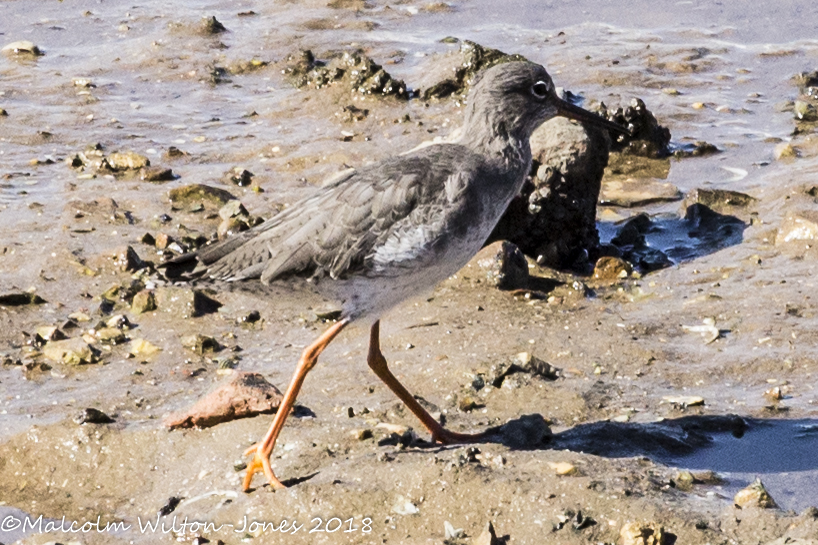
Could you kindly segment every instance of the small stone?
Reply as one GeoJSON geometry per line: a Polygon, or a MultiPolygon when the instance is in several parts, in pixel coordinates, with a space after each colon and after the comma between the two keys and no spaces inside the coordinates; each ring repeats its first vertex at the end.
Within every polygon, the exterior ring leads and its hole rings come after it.
{"type": "Polygon", "coordinates": [[[626,207],[637,207],[652,203],[682,200],[683,196],[678,187],[668,182],[660,182],[646,178],[635,178],[623,180],[617,179],[605,181],[602,186],[599,197],[599,204],[626,207]]]}
{"type": "Polygon", "coordinates": [[[128,247],[118,249],[115,253],[115,264],[119,270],[131,272],[142,269],[148,266],[146,262],[141,259],[137,253],[131,246],[126,246],[128,247]]]}
{"type": "Polygon", "coordinates": [[[10,293],[0,294],[0,306],[14,306],[37,305],[47,302],[33,292],[15,292],[10,293]]]}
{"type": "Polygon", "coordinates": [[[464,534],[463,528],[457,529],[448,521],[444,521],[444,539],[449,540],[460,539],[464,534]]]}
{"type": "Polygon", "coordinates": [[[36,332],[36,336],[40,342],[44,342],[61,340],[66,339],[66,335],[58,328],[55,326],[42,326],[37,328],[36,332]]]}
{"type": "Polygon", "coordinates": [[[496,536],[495,530],[491,521],[489,521],[484,529],[479,536],[476,537],[472,543],[472,545],[500,545],[506,542],[505,540],[501,540],[496,536]]]}
{"type": "Polygon", "coordinates": [[[126,340],[126,335],[121,330],[116,328],[107,327],[95,331],[95,337],[104,343],[113,344],[120,344],[126,340]]]}
{"type": "Polygon", "coordinates": [[[794,241],[810,241],[818,239],[818,218],[815,213],[808,212],[801,214],[792,214],[787,216],[779,228],[776,237],[776,244],[787,243],[794,241]]]}
{"type": "Polygon", "coordinates": [[[149,182],[157,182],[172,181],[178,178],[177,177],[170,168],[155,166],[148,166],[140,169],[140,179],[149,182]]]}
{"type": "Polygon", "coordinates": [[[152,246],[154,246],[156,242],[154,236],[149,233],[146,233],[140,238],[140,242],[147,245],[152,246]]]}
{"type": "Polygon", "coordinates": [[[219,225],[217,229],[217,235],[219,240],[224,240],[238,233],[249,229],[248,223],[241,217],[231,217],[227,219],[224,219],[219,225]]]}
{"type": "Polygon", "coordinates": [[[677,405],[683,407],[705,405],[705,399],[699,396],[663,396],[663,401],[669,403],[673,405],[677,405]]]}
{"type": "Polygon", "coordinates": [[[621,528],[620,533],[621,545],[663,545],[665,542],[665,536],[663,527],[655,522],[628,522],[621,528]]]}
{"type": "Polygon", "coordinates": [[[151,165],[148,158],[132,151],[126,152],[117,152],[109,154],[104,160],[104,164],[111,170],[117,172],[129,170],[138,170],[151,165]]]}
{"type": "Polygon", "coordinates": [[[187,336],[182,338],[181,342],[184,347],[189,349],[199,355],[202,355],[207,352],[218,352],[222,347],[214,337],[200,334],[187,336]]]}
{"type": "Polygon", "coordinates": [[[351,434],[357,440],[361,441],[372,438],[373,434],[371,429],[365,429],[357,429],[352,431],[351,434]]]}
{"type": "Polygon", "coordinates": [[[134,296],[131,307],[131,311],[135,314],[141,314],[147,312],[153,311],[157,309],[156,299],[153,290],[142,290],[137,293],[134,296]]]}
{"type": "Polygon", "coordinates": [[[798,157],[798,151],[790,143],[786,142],[782,142],[775,146],[773,151],[773,155],[776,160],[789,159],[798,157]]]}
{"type": "Polygon", "coordinates": [[[687,210],[689,206],[696,204],[703,205],[710,209],[719,213],[735,213],[736,209],[747,208],[755,204],[757,199],[747,194],[735,191],[720,189],[698,188],[691,191],[686,195],[682,205],[683,210],[687,210]]]}
{"type": "Polygon", "coordinates": [[[40,48],[32,42],[25,40],[19,40],[5,45],[0,51],[8,55],[19,55],[40,56],[44,54],[40,48]]]}
{"type": "Polygon", "coordinates": [[[214,16],[203,18],[200,24],[200,29],[203,34],[210,35],[221,34],[219,33],[227,32],[227,28],[219,21],[214,16]]]}
{"type": "Polygon", "coordinates": [[[234,217],[239,216],[248,216],[249,214],[245,207],[243,206],[241,202],[237,200],[233,200],[224,205],[219,211],[219,215],[223,220],[227,220],[234,217]]]}
{"type": "Polygon", "coordinates": [[[463,412],[468,412],[473,410],[483,405],[479,402],[476,398],[469,394],[464,394],[459,397],[458,402],[458,409],[463,412]]]}
{"type": "Polygon", "coordinates": [[[137,358],[142,357],[151,357],[162,350],[145,339],[139,338],[131,341],[127,352],[137,358]]]}
{"type": "Polygon", "coordinates": [[[69,314],[69,318],[77,322],[87,322],[91,319],[89,315],[83,312],[78,311],[73,313],[69,314]]]}
{"type": "Polygon", "coordinates": [[[263,376],[257,373],[236,373],[229,382],[218,388],[199,401],[185,413],[172,415],[165,420],[165,425],[171,429],[196,427],[201,428],[211,427],[220,423],[253,416],[272,413],[278,409],[282,396],[281,392],[273,385],[266,381],[263,376]]]}
{"type": "Polygon", "coordinates": [[[218,188],[202,184],[192,184],[172,189],[169,193],[169,198],[172,203],[177,206],[191,206],[194,204],[200,204],[206,201],[219,206],[223,205],[236,198],[231,193],[223,189],[218,188]]]}
{"type": "Polygon", "coordinates": [[[692,490],[695,482],[695,478],[691,472],[687,470],[681,470],[675,475],[674,481],[676,488],[683,491],[688,491],[692,490]]]}
{"type": "Polygon", "coordinates": [[[756,478],[756,480],[748,486],[737,493],[734,498],[734,504],[741,508],[749,508],[753,507],[766,508],[777,508],[778,506],[768,492],[759,478],[756,478]]]}
{"type": "Polygon", "coordinates": [[[507,241],[501,241],[490,245],[480,251],[475,259],[478,266],[486,272],[486,276],[490,284],[502,290],[512,290],[526,287],[529,280],[529,270],[526,258],[517,246],[507,241]]]}
{"type": "Polygon", "coordinates": [[[128,321],[127,317],[121,314],[117,314],[108,318],[105,322],[106,327],[113,328],[124,329],[128,329],[131,327],[131,323],[128,321]]]}
{"type": "Polygon", "coordinates": [[[575,466],[567,462],[549,462],[548,464],[551,469],[553,469],[556,475],[565,476],[574,474],[577,470],[575,466]]]}
{"type": "Polygon", "coordinates": [[[44,356],[50,360],[72,365],[88,364],[94,362],[94,354],[91,348],[87,342],[80,338],[65,339],[67,340],[52,341],[46,344],[43,350],[44,356]]]}
{"type": "Polygon", "coordinates": [[[157,249],[163,250],[167,248],[173,241],[172,237],[165,233],[159,233],[156,235],[154,244],[157,249]]]}
{"type": "Polygon", "coordinates": [[[254,174],[248,170],[237,167],[230,173],[229,178],[231,182],[241,187],[251,186],[254,174]]]}
{"type": "Polygon", "coordinates": [[[630,264],[620,258],[608,256],[603,256],[596,262],[593,273],[593,279],[605,283],[614,283],[628,277],[633,271],[630,264]]]}
{"type": "Polygon", "coordinates": [[[552,434],[551,430],[546,422],[540,414],[532,414],[528,415],[523,415],[489,431],[493,435],[497,436],[504,445],[513,448],[533,448],[540,447],[551,439],[552,434]]]}
{"type": "Polygon", "coordinates": [[[560,369],[534,356],[528,352],[521,352],[516,355],[514,362],[524,372],[550,380],[555,380],[560,377],[561,371],[560,369]]]}
{"type": "Polygon", "coordinates": [[[783,399],[783,395],[780,387],[777,386],[772,388],[765,391],[763,395],[767,398],[774,401],[778,401],[783,399]]]}
{"type": "Polygon", "coordinates": [[[796,119],[800,121],[813,122],[818,121],[818,108],[807,102],[798,100],[794,103],[793,112],[796,119]]]}
{"type": "Polygon", "coordinates": [[[85,408],[78,416],[74,418],[74,422],[80,425],[85,424],[105,424],[114,423],[115,420],[100,410],[93,408],[85,408]]]}
{"type": "Polygon", "coordinates": [[[392,507],[392,512],[393,512],[399,515],[415,515],[420,512],[416,505],[408,499],[401,495],[398,495],[395,502],[392,507]]]}

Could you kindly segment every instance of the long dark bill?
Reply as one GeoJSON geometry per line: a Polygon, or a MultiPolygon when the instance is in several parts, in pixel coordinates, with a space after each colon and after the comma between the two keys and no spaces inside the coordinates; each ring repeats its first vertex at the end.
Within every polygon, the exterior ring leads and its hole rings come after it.
{"type": "Polygon", "coordinates": [[[561,99],[557,99],[557,107],[558,115],[584,123],[588,123],[593,125],[613,131],[626,134],[629,132],[627,128],[612,122],[602,117],[561,99]]]}

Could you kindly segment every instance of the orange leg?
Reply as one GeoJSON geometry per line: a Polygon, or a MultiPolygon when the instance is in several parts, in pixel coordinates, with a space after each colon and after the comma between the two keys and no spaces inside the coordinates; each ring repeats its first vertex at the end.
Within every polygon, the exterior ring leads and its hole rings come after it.
{"type": "Polygon", "coordinates": [[[379,321],[375,321],[371,328],[369,349],[367,361],[370,367],[374,372],[421,421],[431,434],[433,440],[444,444],[478,442],[485,438],[487,434],[466,434],[449,431],[442,427],[418,402],[412,395],[396,378],[388,368],[387,363],[380,349],[379,334],[379,321]]]}
{"type": "Polygon", "coordinates": [[[276,477],[271,467],[270,460],[276,441],[288,415],[293,407],[307,373],[316,365],[319,356],[332,340],[349,324],[349,320],[342,320],[331,327],[326,331],[312,344],[305,349],[299,361],[294,375],[287,389],[270,427],[262,441],[252,446],[245,451],[244,456],[253,455],[253,459],[248,465],[243,484],[244,491],[249,490],[253,476],[257,471],[262,470],[273,488],[287,488],[276,477]]]}

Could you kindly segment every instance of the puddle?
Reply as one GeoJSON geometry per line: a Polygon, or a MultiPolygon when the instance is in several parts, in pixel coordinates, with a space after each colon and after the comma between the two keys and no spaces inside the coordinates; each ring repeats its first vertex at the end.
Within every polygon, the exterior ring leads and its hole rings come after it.
{"type": "Polygon", "coordinates": [[[726,432],[711,432],[712,443],[689,454],[662,460],[666,464],[693,470],[713,470],[730,481],[722,487],[724,494],[730,497],[757,477],[761,478],[771,495],[782,509],[789,509],[799,512],[810,506],[818,506],[818,420],[757,420],[747,419],[748,428],[743,435],[726,432]]]}

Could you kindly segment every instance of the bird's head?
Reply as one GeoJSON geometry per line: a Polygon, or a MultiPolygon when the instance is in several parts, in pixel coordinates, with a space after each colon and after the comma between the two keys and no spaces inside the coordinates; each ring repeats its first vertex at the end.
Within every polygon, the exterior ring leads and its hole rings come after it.
{"type": "Polygon", "coordinates": [[[481,138],[504,135],[527,140],[538,126],[553,117],[560,116],[619,132],[626,132],[626,129],[562,99],[557,95],[552,79],[542,66],[531,62],[513,61],[496,65],[482,72],[469,95],[464,132],[472,131],[496,133],[492,135],[473,135],[481,138]]]}

